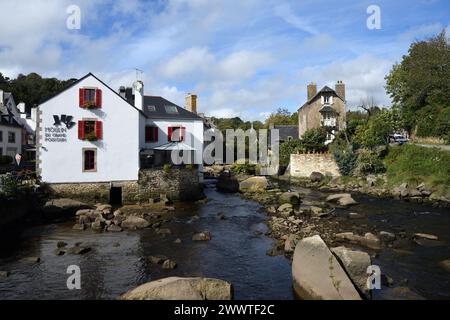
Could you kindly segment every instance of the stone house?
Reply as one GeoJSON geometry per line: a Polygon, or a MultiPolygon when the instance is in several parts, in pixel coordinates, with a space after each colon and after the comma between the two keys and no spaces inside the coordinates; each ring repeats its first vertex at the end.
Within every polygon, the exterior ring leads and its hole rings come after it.
{"type": "Polygon", "coordinates": [[[341,81],[337,81],[334,90],[327,86],[324,86],[321,90],[317,91],[317,85],[313,83],[308,84],[307,89],[307,101],[298,109],[299,125],[299,139],[307,130],[320,127],[326,127],[328,132],[326,144],[333,141],[337,132],[344,129],[346,125],[346,111],[345,88],[345,84],[341,81]]]}

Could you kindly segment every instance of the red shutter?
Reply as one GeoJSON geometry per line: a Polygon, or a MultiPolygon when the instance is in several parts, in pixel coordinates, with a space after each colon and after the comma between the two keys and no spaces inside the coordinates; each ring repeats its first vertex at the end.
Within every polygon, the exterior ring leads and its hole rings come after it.
{"type": "Polygon", "coordinates": [[[168,141],[171,142],[172,140],[173,127],[168,127],[168,141]]]}
{"type": "Polygon", "coordinates": [[[102,139],[102,122],[100,121],[96,121],[95,124],[95,134],[97,139],[100,140],[102,139]]]}
{"type": "Polygon", "coordinates": [[[95,92],[95,105],[97,108],[101,108],[102,104],[102,93],[101,89],[96,89],[95,92]]]}
{"type": "Polygon", "coordinates": [[[82,107],[83,109],[85,102],[85,94],[84,96],[85,91],[84,88],[80,88],[79,91],[79,107],[82,107]]]}
{"type": "Polygon", "coordinates": [[[180,130],[181,131],[180,134],[180,142],[184,141],[185,137],[185,127],[181,127],[180,130]]]}
{"type": "Polygon", "coordinates": [[[158,142],[158,127],[153,127],[153,134],[154,142],[158,142]]]}
{"type": "Polygon", "coordinates": [[[84,140],[84,121],[78,121],[78,139],[83,140],[84,140]]]}

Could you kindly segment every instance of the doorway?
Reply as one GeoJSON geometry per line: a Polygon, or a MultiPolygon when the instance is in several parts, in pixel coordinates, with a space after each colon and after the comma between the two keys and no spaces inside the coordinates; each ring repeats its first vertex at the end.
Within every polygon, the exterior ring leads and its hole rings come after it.
{"type": "Polygon", "coordinates": [[[110,192],[110,204],[113,205],[122,205],[122,187],[111,187],[110,192]]]}

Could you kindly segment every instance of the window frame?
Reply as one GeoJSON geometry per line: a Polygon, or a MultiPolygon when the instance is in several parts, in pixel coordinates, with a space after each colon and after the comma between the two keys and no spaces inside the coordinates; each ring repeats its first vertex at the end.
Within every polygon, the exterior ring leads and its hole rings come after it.
{"type": "Polygon", "coordinates": [[[168,133],[168,142],[184,142],[186,137],[185,138],[186,127],[182,125],[170,125],[172,126],[168,126],[168,132],[170,128],[170,136],[168,133]],[[181,137],[181,139],[177,140],[173,140],[172,138],[174,133],[176,130],[177,129],[179,129],[179,137],[181,137]]]}
{"type": "Polygon", "coordinates": [[[97,148],[82,148],[82,170],[83,174],[85,171],[86,173],[93,172],[97,172],[97,148]],[[94,164],[93,162],[94,168],[92,169],[86,169],[86,165],[85,167],[86,161],[86,152],[89,152],[87,151],[91,151],[95,154],[93,155],[94,159],[94,164]]]}
{"type": "Polygon", "coordinates": [[[16,142],[16,133],[12,131],[8,131],[8,143],[13,144],[17,143],[16,142]],[[11,139],[11,134],[13,138],[13,139],[11,139]],[[10,140],[14,140],[12,141],[10,140]]]}
{"type": "Polygon", "coordinates": [[[154,143],[158,142],[159,138],[158,139],[158,134],[157,132],[155,136],[155,131],[157,131],[159,130],[158,126],[154,125],[146,125],[145,128],[144,137],[145,143],[154,143]],[[150,130],[151,128],[151,139],[149,138],[148,140],[147,130],[150,130]]]}

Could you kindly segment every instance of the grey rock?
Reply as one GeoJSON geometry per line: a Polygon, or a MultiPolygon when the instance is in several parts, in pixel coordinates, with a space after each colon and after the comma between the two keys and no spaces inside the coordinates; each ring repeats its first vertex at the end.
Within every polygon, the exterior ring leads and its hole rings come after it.
{"type": "Polygon", "coordinates": [[[125,229],[131,229],[131,230],[147,228],[150,225],[149,222],[142,218],[134,216],[129,216],[131,217],[127,217],[121,224],[121,227],[125,229]]]}
{"type": "Polygon", "coordinates": [[[396,238],[395,234],[388,232],[384,231],[380,231],[379,234],[379,238],[382,242],[387,243],[391,243],[395,241],[396,239],[396,238]]]}
{"type": "Polygon", "coordinates": [[[318,172],[312,172],[309,177],[311,182],[319,182],[323,181],[324,177],[324,175],[322,173],[318,172]]]}
{"type": "Polygon", "coordinates": [[[259,192],[264,191],[270,188],[270,186],[269,182],[266,177],[260,176],[255,176],[242,181],[239,184],[239,191],[244,192],[259,192]]]}
{"type": "Polygon", "coordinates": [[[122,227],[112,224],[108,226],[107,229],[108,232],[121,232],[124,230],[121,228],[122,227]]]}
{"type": "Polygon", "coordinates": [[[176,268],[177,267],[177,263],[175,261],[168,259],[163,262],[162,267],[163,269],[167,269],[171,270],[176,268]]]}
{"type": "Polygon", "coordinates": [[[197,233],[193,235],[192,240],[195,241],[207,241],[211,240],[211,233],[209,231],[205,231],[203,232],[197,233]]]}
{"type": "Polygon", "coordinates": [[[166,261],[169,258],[163,255],[155,255],[153,256],[149,256],[148,259],[152,264],[163,264],[165,260],[166,261]]]}
{"type": "Polygon", "coordinates": [[[294,205],[299,205],[300,203],[300,197],[299,193],[295,192],[285,192],[281,194],[279,200],[280,204],[283,204],[288,203],[294,205]]]}
{"type": "Polygon", "coordinates": [[[340,194],[336,194],[328,196],[326,199],[327,202],[335,203],[339,205],[340,206],[345,207],[356,204],[358,203],[353,199],[349,193],[342,193],[340,194]]]}
{"type": "Polygon", "coordinates": [[[285,241],[285,245],[284,249],[285,253],[293,253],[297,244],[298,243],[300,239],[298,235],[294,234],[290,234],[285,241]]]}

